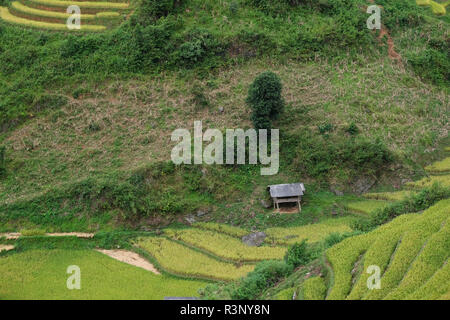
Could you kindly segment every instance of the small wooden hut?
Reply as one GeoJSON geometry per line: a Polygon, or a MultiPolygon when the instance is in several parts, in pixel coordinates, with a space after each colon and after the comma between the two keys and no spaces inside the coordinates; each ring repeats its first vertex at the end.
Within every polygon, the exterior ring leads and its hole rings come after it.
{"type": "Polygon", "coordinates": [[[299,211],[301,211],[301,201],[305,191],[304,183],[295,183],[293,184],[286,184],[274,185],[268,186],[268,189],[272,198],[274,206],[274,209],[280,209],[280,203],[297,203],[298,205],[299,211]]]}

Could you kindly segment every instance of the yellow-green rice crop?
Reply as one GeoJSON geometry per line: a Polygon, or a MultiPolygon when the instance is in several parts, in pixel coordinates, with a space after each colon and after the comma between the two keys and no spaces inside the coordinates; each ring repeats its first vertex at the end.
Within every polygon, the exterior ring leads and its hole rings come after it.
{"type": "Polygon", "coordinates": [[[416,3],[421,6],[430,6],[432,10],[433,13],[437,15],[445,15],[446,13],[446,5],[447,7],[448,3],[439,3],[435,1],[431,0],[416,0],[416,3]]]}
{"type": "Polygon", "coordinates": [[[152,237],[150,238],[142,238],[137,241],[137,245],[153,256],[162,268],[169,272],[179,275],[190,277],[198,277],[207,279],[226,280],[234,280],[238,279],[254,269],[254,265],[249,265],[237,266],[231,263],[222,262],[185,246],[164,238],[158,238],[152,237]]]}
{"type": "Polygon", "coordinates": [[[414,191],[403,190],[402,191],[392,192],[372,193],[370,193],[364,194],[364,197],[368,199],[378,200],[395,201],[401,201],[414,194],[414,191]]]}
{"type": "MultiPolygon", "coordinates": [[[[386,299],[404,299],[407,295],[411,294],[425,284],[438,269],[442,267],[449,257],[450,251],[450,217],[443,228],[432,236],[418,256],[397,288],[394,289],[391,293],[386,296],[386,299]]],[[[447,214],[450,212],[450,209],[447,214]]]]}
{"type": "Polygon", "coordinates": [[[282,290],[273,297],[277,300],[292,300],[295,288],[289,288],[282,290]]]}
{"type": "Polygon", "coordinates": [[[320,223],[296,227],[280,228],[279,227],[266,229],[265,231],[268,237],[266,242],[273,242],[278,244],[287,245],[302,241],[307,238],[309,242],[315,242],[323,240],[327,236],[332,233],[343,233],[351,231],[350,224],[351,218],[347,217],[342,218],[330,219],[320,223]]]}
{"type": "MultiPolygon", "coordinates": [[[[445,265],[435,273],[431,279],[424,285],[419,289],[412,294],[406,297],[407,300],[435,300],[441,298],[445,294],[450,292],[450,263],[448,260],[445,265]]],[[[449,296],[446,300],[450,300],[449,296]]]]}
{"type": "Polygon", "coordinates": [[[371,213],[378,209],[384,208],[390,204],[389,202],[376,200],[368,200],[364,201],[361,201],[351,202],[345,205],[351,211],[358,213],[370,214],[371,213]]]}
{"type": "Polygon", "coordinates": [[[432,165],[428,166],[424,169],[427,169],[425,170],[431,173],[440,173],[449,172],[450,170],[450,157],[448,157],[443,160],[438,162],[433,163],[432,165]]]}
{"type": "Polygon", "coordinates": [[[409,214],[400,216],[388,224],[380,227],[370,233],[346,239],[326,251],[326,256],[333,269],[334,275],[334,283],[329,295],[328,298],[333,300],[340,299],[345,299],[350,292],[352,287],[352,270],[359,257],[365,253],[377,237],[385,232],[389,232],[390,229],[400,226],[413,219],[418,215],[409,214]]]}
{"type": "Polygon", "coordinates": [[[93,250],[31,250],[0,257],[0,298],[5,299],[45,300],[50,299],[88,300],[95,299],[139,299],[150,300],[163,299],[167,296],[198,296],[198,290],[207,285],[205,281],[182,279],[164,275],[157,275],[149,271],[120,262],[93,250]],[[69,265],[76,265],[80,267],[81,273],[81,290],[68,290],[66,286],[68,275],[66,271],[69,265]]]}
{"type": "Polygon", "coordinates": [[[444,294],[440,297],[436,300],[450,300],[450,289],[448,292],[444,294]]]}
{"type": "Polygon", "coordinates": [[[369,233],[346,239],[326,251],[326,256],[333,269],[334,275],[334,282],[328,298],[333,299],[404,299],[411,296],[418,297],[418,290],[428,297],[439,298],[449,289],[444,284],[438,285],[439,280],[448,274],[446,267],[450,251],[450,199],[441,201],[421,214],[405,214],[369,233]],[[371,290],[367,288],[367,280],[370,275],[365,272],[370,265],[375,265],[380,267],[382,273],[381,282],[381,289],[371,290]],[[354,277],[352,271],[359,257],[363,257],[364,265],[364,271],[353,286],[354,277]]]}
{"type": "MultiPolygon", "coordinates": [[[[24,5],[18,1],[14,1],[11,5],[16,11],[39,17],[44,17],[60,19],[68,19],[73,14],[64,12],[58,12],[38,9],[29,7],[24,5]]],[[[81,14],[81,20],[94,20],[95,18],[106,19],[115,18],[121,15],[117,12],[100,12],[96,14],[81,14]]]]}
{"type": "Polygon", "coordinates": [[[382,284],[381,289],[367,292],[363,299],[374,299],[378,300],[383,298],[399,285],[410,266],[419,254],[431,235],[438,231],[446,217],[444,213],[448,208],[448,203],[442,202],[432,208],[434,209],[428,209],[424,214],[419,216],[412,224],[407,225],[405,234],[403,235],[399,246],[392,257],[388,268],[381,279],[382,284]]]}
{"type": "Polygon", "coordinates": [[[367,280],[371,275],[366,272],[370,266],[375,265],[379,267],[382,273],[384,273],[389,264],[390,260],[396,249],[404,231],[403,228],[397,228],[376,237],[371,245],[367,250],[364,256],[364,262],[363,271],[347,298],[353,300],[362,298],[367,291],[367,280]]]}
{"type": "Polygon", "coordinates": [[[110,19],[115,18],[120,16],[121,15],[117,12],[100,12],[96,14],[96,17],[102,19],[110,19]]]}
{"type": "Polygon", "coordinates": [[[203,230],[195,228],[189,228],[191,229],[173,230],[165,230],[166,235],[174,239],[182,241],[192,246],[202,249],[222,258],[240,262],[257,261],[277,259],[281,259],[285,256],[286,248],[284,247],[272,247],[268,246],[256,247],[251,247],[246,245],[239,239],[223,234],[207,230],[203,230]]]}
{"type": "Polygon", "coordinates": [[[240,228],[231,226],[229,225],[216,223],[208,222],[209,223],[202,222],[198,222],[193,225],[194,227],[202,229],[214,231],[226,234],[232,236],[241,238],[242,237],[250,233],[250,232],[240,228]]]}
{"type": "MultiPolygon", "coordinates": [[[[64,12],[59,12],[42,10],[34,8],[28,7],[24,5],[18,1],[14,1],[11,5],[16,11],[39,17],[57,18],[60,19],[68,19],[73,14],[69,14],[64,12]]],[[[91,14],[81,14],[81,19],[84,20],[91,20],[95,19],[95,15],[91,14]]]]}
{"type": "Polygon", "coordinates": [[[107,30],[105,26],[97,25],[81,25],[81,29],[77,29],[69,30],[66,24],[51,23],[32,20],[30,20],[12,15],[6,7],[0,7],[0,18],[9,23],[20,25],[25,27],[29,27],[45,29],[59,31],[99,31],[107,30]]]}
{"type": "Polygon", "coordinates": [[[75,5],[81,8],[100,9],[125,9],[129,7],[129,3],[113,2],[102,2],[80,1],[69,1],[47,0],[30,0],[31,2],[39,4],[44,5],[55,7],[61,7],[66,8],[72,5],[75,5]]]}
{"type": "Polygon", "coordinates": [[[440,186],[446,187],[450,187],[450,175],[441,175],[439,176],[435,176],[427,177],[415,182],[410,182],[406,184],[406,186],[413,189],[417,189],[417,190],[425,188],[430,187],[435,183],[438,183],[442,185],[440,186]]]}
{"type": "Polygon", "coordinates": [[[323,300],[325,297],[327,290],[324,279],[320,277],[312,277],[308,279],[303,283],[303,296],[304,300],[323,300]]]}

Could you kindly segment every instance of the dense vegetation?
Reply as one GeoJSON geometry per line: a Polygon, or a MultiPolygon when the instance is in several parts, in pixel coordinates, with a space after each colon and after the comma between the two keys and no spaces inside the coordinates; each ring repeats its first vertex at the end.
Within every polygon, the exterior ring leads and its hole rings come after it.
{"type": "Polygon", "coordinates": [[[82,298],[77,295],[53,290],[62,276],[51,278],[50,273],[76,257],[91,274],[87,280],[94,284],[83,298],[160,298],[164,295],[196,295],[198,287],[204,299],[278,299],[445,298],[448,293],[448,234],[450,171],[448,154],[449,70],[448,16],[417,5],[415,0],[381,0],[383,31],[367,30],[366,0],[138,0],[129,2],[102,2],[95,5],[111,12],[98,11],[90,2],[84,2],[86,28],[78,32],[61,32],[66,13],[37,10],[41,4],[51,5],[52,0],[0,0],[0,13],[30,11],[39,17],[32,22],[0,20],[0,232],[21,232],[18,240],[0,238],[0,298],[37,298],[43,290],[62,298],[82,298]],[[175,165],[170,160],[171,134],[175,129],[191,127],[199,119],[205,128],[276,128],[280,130],[280,171],[276,176],[260,176],[260,165],[175,165]],[[301,181],[307,186],[301,214],[280,215],[267,206],[267,185],[301,181]],[[164,275],[158,276],[119,263],[92,251],[97,248],[132,250],[151,262],[164,275]],[[373,263],[383,269],[383,290],[369,292],[365,285],[368,275],[364,271],[373,263]],[[93,239],[46,236],[47,232],[95,231],[93,239]],[[260,247],[248,247],[241,238],[256,230],[267,235],[260,247]],[[105,266],[120,275],[123,293],[114,292],[114,280],[101,272],[105,266]],[[134,291],[144,280],[151,286],[134,291]],[[59,20],[57,27],[42,20],[59,20]],[[100,30],[91,22],[105,22],[100,30]],[[25,264],[32,266],[20,277],[25,264]]]}

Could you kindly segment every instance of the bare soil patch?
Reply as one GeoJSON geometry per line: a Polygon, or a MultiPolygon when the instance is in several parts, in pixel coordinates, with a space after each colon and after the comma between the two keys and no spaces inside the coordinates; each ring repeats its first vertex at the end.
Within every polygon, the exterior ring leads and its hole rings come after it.
{"type": "Polygon", "coordinates": [[[20,233],[0,233],[0,238],[4,238],[3,237],[7,239],[8,240],[14,240],[18,239],[21,235],[20,233]]]}
{"type": "Polygon", "coordinates": [[[134,252],[125,250],[107,250],[99,249],[95,251],[105,254],[116,260],[135,266],[146,270],[154,273],[160,276],[160,272],[149,262],[134,252]]]}
{"type": "Polygon", "coordinates": [[[12,245],[0,245],[0,252],[4,251],[8,251],[14,249],[14,246],[12,245]]]}

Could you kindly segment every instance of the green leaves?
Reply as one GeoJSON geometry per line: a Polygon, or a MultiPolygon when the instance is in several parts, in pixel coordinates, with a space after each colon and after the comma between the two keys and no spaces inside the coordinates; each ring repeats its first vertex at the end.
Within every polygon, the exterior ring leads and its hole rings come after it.
{"type": "Polygon", "coordinates": [[[280,79],[274,72],[267,71],[258,76],[251,85],[246,102],[252,109],[252,119],[255,129],[271,129],[271,120],[277,118],[283,110],[285,104],[282,95],[282,84],[280,79]]]}

